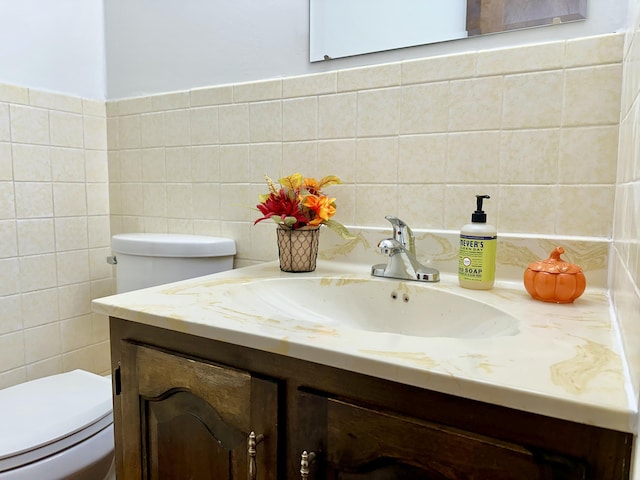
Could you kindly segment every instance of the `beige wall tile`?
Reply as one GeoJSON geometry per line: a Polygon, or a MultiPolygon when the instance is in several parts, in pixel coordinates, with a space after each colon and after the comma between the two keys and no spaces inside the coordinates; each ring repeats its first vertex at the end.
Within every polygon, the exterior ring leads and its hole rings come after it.
{"type": "Polygon", "coordinates": [[[449,131],[483,130],[500,128],[504,82],[502,77],[489,77],[470,80],[451,81],[450,88],[449,131]]]}
{"type": "Polygon", "coordinates": [[[270,80],[237,84],[233,85],[233,102],[238,103],[269,100],[281,98],[282,92],[282,79],[273,79],[275,80],[270,80]]]}
{"type": "Polygon", "coordinates": [[[58,93],[42,91],[33,89],[29,89],[29,101],[30,105],[54,110],[58,110],[66,112],[82,113],[83,108],[82,99],[79,97],[74,97],[58,93]]]}
{"type": "Polygon", "coordinates": [[[571,186],[563,185],[559,187],[560,193],[558,200],[562,202],[562,208],[556,212],[556,224],[555,233],[562,235],[580,235],[600,237],[611,237],[613,230],[614,186],[595,186],[587,185],[571,186]],[[597,218],[601,221],[593,221],[597,218]]]}
{"type": "Polygon", "coordinates": [[[249,163],[249,149],[247,145],[220,146],[220,178],[222,182],[245,182],[248,177],[249,163]]]}
{"type": "Polygon", "coordinates": [[[164,112],[157,112],[153,113],[142,114],[140,117],[140,131],[141,141],[140,145],[143,147],[159,147],[164,146],[164,112]]]}
{"type": "Polygon", "coordinates": [[[219,139],[218,124],[218,107],[212,106],[210,107],[196,108],[190,110],[191,140],[190,145],[202,145],[217,144],[219,139]]]}
{"type": "Polygon", "coordinates": [[[93,327],[90,314],[78,317],[72,318],[60,322],[61,352],[65,353],[85,347],[93,343],[93,327]]]}
{"type": "Polygon", "coordinates": [[[191,135],[190,112],[186,110],[175,110],[164,112],[164,146],[188,146],[191,142],[191,135]]]}
{"type": "Polygon", "coordinates": [[[199,183],[193,185],[193,210],[194,218],[201,219],[216,219],[220,218],[221,209],[220,208],[220,184],[214,183],[199,183]]]}
{"type": "Polygon", "coordinates": [[[337,92],[337,71],[291,77],[282,79],[282,98],[290,98],[303,96],[329,94],[337,92]]]}
{"type": "Polygon", "coordinates": [[[317,142],[290,142],[283,144],[282,155],[282,161],[281,176],[284,176],[299,172],[308,177],[319,177],[317,167],[317,142]]]}
{"type": "Polygon", "coordinates": [[[11,125],[11,141],[19,143],[28,143],[44,145],[49,145],[49,112],[45,109],[29,107],[18,105],[10,105],[11,125]]]}
{"type": "Polygon", "coordinates": [[[172,182],[191,182],[192,178],[191,173],[191,148],[187,147],[178,147],[176,148],[167,148],[165,151],[165,160],[167,181],[172,182]]]}
{"type": "Polygon", "coordinates": [[[85,154],[84,150],[77,148],[68,148],[50,147],[47,152],[50,158],[51,180],[57,182],[85,182],[85,154]]]}
{"type": "Polygon", "coordinates": [[[338,70],[337,83],[338,92],[351,91],[386,87],[399,86],[401,79],[401,63],[393,63],[342,70],[338,70]]]}
{"type": "Polygon", "coordinates": [[[59,252],[67,250],[76,250],[89,247],[89,240],[87,234],[87,217],[64,217],[54,219],[55,231],[55,250],[59,252]]]}
{"type": "Polygon", "coordinates": [[[604,64],[609,63],[620,63],[622,59],[624,35],[619,33],[566,40],[565,56],[564,67],[571,67],[604,64]]]}
{"type": "MultiPolygon", "coordinates": [[[[126,182],[138,182],[142,180],[142,150],[138,149],[133,150],[124,150],[119,153],[118,157],[119,161],[118,161],[120,168],[119,181],[126,182]]],[[[113,166],[117,166],[115,162],[113,166]]]]}
{"type": "Polygon", "coordinates": [[[444,213],[445,209],[444,198],[444,191],[445,187],[443,184],[405,185],[400,184],[398,190],[398,204],[399,214],[403,221],[415,228],[421,228],[442,229],[444,226],[444,213]]]}
{"type": "Polygon", "coordinates": [[[356,93],[347,93],[343,94],[329,95],[319,97],[318,103],[319,112],[318,137],[322,139],[349,138],[354,137],[356,132],[357,98],[356,93]]]}
{"type": "Polygon", "coordinates": [[[476,75],[481,76],[540,71],[558,69],[562,68],[564,59],[565,44],[564,40],[555,42],[524,46],[511,47],[478,52],[477,57],[477,64],[476,75]]]}
{"type": "Polygon", "coordinates": [[[216,146],[198,146],[191,149],[191,177],[194,182],[213,182],[220,181],[220,172],[219,153],[220,147],[216,146]]]}
{"type": "Polygon", "coordinates": [[[84,115],[83,118],[83,123],[84,147],[88,149],[101,150],[106,150],[107,146],[106,123],[107,123],[106,118],[94,116],[84,115]]]}
{"type": "Polygon", "coordinates": [[[282,103],[279,101],[270,101],[268,102],[260,102],[250,104],[250,138],[251,142],[276,142],[282,140],[282,103]]]}
{"type": "Polygon", "coordinates": [[[57,282],[59,286],[82,283],[90,281],[89,265],[88,250],[84,249],[56,253],[56,257],[57,265],[56,269],[57,273],[57,282]]]}
{"type": "Polygon", "coordinates": [[[355,220],[356,224],[390,228],[388,221],[384,219],[386,215],[392,215],[401,217],[401,211],[398,210],[398,185],[390,183],[391,184],[379,184],[373,185],[361,184],[357,184],[355,188],[355,208],[356,216],[355,220]]]}
{"type": "Polygon", "coordinates": [[[515,128],[534,128],[557,127],[561,125],[563,99],[562,95],[563,77],[561,71],[552,71],[550,72],[540,72],[515,75],[505,77],[504,83],[502,128],[510,129],[515,128]]]}
{"type": "Polygon", "coordinates": [[[192,219],[193,211],[193,203],[192,184],[179,184],[167,183],[167,217],[192,219]]]}
{"type": "Polygon", "coordinates": [[[58,292],[57,288],[50,288],[22,294],[22,316],[25,329],[54,322],[58,320],[58,292]]]}
{"type": "Polygon", "coordinates": [[[11,295],[0,297],[0,309],[3,313],[0,319],[0,335],[19,331],[23,329],[23,321],[21,313],[21,295],[11,295]]]}
{"type": "Polygon", "coordinates": [[[21,292],[28,292],[36,290],[47,289],[56,286],[57,280],[56,263],[54,254],[24,256],[19,258],[19,279],[21,292]]]}
{"type": "Polygon", "coordinates": [[[32,219],[28,220],[21,220],[17,221],[17,227],[18,249],[20,255],[33,255],[38,254],[51,253],[55,251],[54,223],[52,219],[32,219]]]}
{"type": "Polygon", "coordinates": [[[215,105],[220,105],[232,103],[233,99],[233,88],[230,84],[221,86],[198,88],[190,90],[190,103],[191,107],[215,105]]]}
{"type": "Polygon", "coordinates": [[[618,124],[620,117],[620,102],[622,69],[620,65],[601,66],[566,70],[565,77],[563,125],[587,125],[618,124]]]}
{"type": "Polygon", "coordinates": [[[51,324],[35,327],[24,331],[25,357],[26,363],[30,363],[49,358],[54,356],[60,354],[60,332],[58,323],[51,324]]]}
{"type": "Polygon", "coordinates": [[[70,216],[87,215],[86,185],[81,183],[53,183],[53,196],[54,212],[55,216],[70,216]]]}
{"type": "Polygon", "coordinates": [[[282,145],[279,143],[260,143],[250,145],[249,150],[249,181],[261,184],[265,183],[264,175],[274,176],[274,179],[280,178],[282,155],[282,145]]]}
{"type": "Polygon", "coordinates": [[[17,230],[17,222],[14,220],[2,220],[0,223],[0,258],[14,257],[18,255],[17,230]]]}
{"type": "Polygon", "coordinates": [[[167,217],[167,188],[165,184],[148,183],[143,185],[143,213],[145,216],[160,217],[167,217]]]}
{"type": "Polygon", "coordinates": [[[282,102],[282,139],[285,141],[295,141],[316,139],[318,134],[318,101],[316,97],[303,97],[294,99],[287,99],[282,102]]]}
{"type": "Polygon", "coordinates": [[[118,123],[118,148],[139,148],[142,146],[141,139],[141,119],[140,115],[131,115],[120,117],[118,123]]]}
{"type": "MultiPolygon", "coordinates": [[[[17,182],[15,185],[15,212],[16,218],[24,218],[49,217],[53,215],[53,207],[52,184],[43,182],[17,182]]],[[[0,193],[0,206],[2,202],[1,193],[0,193]]]]}
{"type": "Polygon", "coordinates": [[[81,283],[58,286],[59,309],[59,318],[63,319],[75,317],[91,313],[91,305],[90,284],[86,282],[81,283]]]}
{"type": "Polygon", "coordinates": [[[83,117],[79,114],[62,112],[50,111],[49,116],[50,140],[52,145],[67,147],[73,147],[82,148],[84,144],[83,117]]]}
{"type": "Polygon", "coordinates": [[[509,130],[501,132],[500,145],[500,174],[499,179],[501,184],[555,184],[558,180],[558,163],[560,144],[560,129],[538,129],[534,130],[509,130]]]}
{"type": "Polygon", "coordinates": [[[446,183],[469,183],[490,184],[498,182],[500,157],[500,133],[496,131],[486,131],[482,132],[474,132],[449,134],[448,155],[446,171],[446,183]]]}
{"type": "Polygon", "coordinates": [[[592,184],[614,184],[616,177],[616,169],[618,146],[618,128],[614,126],[601,126],[597,127],[575,128],[566,128],[562,130],[559,166],[559,179],[560,183],[577,184],[583,183],[592,184]]]}
{"type": "Polygon", "coordinates": [[[51,180],[51,162],[49,152],[49,147],[45,146],[18,144],[14,144],[12,148],[13,168],[13,179],[16,181],[37,181],[39,182],[51,180]]]}
{"type": "Polygon", "coordinates": [[[0,295],[10,295],[18,293],[18,292],[23,293],[23,288],[21,291],[20,276],[20,268],[18,258],[8,258],[6,259],[0,259],[0,295]]]}
{"type": "Polygon", "coordinates": [[[109,214],[109,188],[108,183],[105,182],[101,183],[90,183],[86,184],[86,191],[87,213],[89,215],[102,215],[109,214]]]}
{"type": "Polygon", "coordinates": [[[146,149],[143,149],[141,153],[142,167],[142,180],[145,182],[163,182],[167,180],[167,174],[165,162],[165,149],[161,148],[150,148],[146,149]]]}
{"type": "Polygon", "coordinates": [[[4,141],[9,142],[11,139],[11,128],[9,110],[9,105],[0,103],[0,141],[4,141]]]}
{"type": "Polygon", "coordinates": [[[0,83],[0,102],[8,102],[18,104],[25,104],[25,105],[29,103],[29,89],[13,85],[3,84],[0,83]]]}
{"type": "Polygon", "coordinates": [[[351,183],[355,182],[356,174],[358,167],[356,163],[356,140],[351,138],[350,139],[334,140],[326,140],[318,143],[318,147],[317,168],[321,176],[329,174],[336,175],[344,183],[351,183]]]}
{"type": "Polygon", "coordinates": [[[370,136],[396,135],[399,133],[400,105],[401,92],[399,88],[383,89],[358,92],[357,103],[357,136],[365,137],[370,136]]]}
{"type": "Polygon", "coordinates": [[[219,140],[221,144],[244,143],[249,142],[249,109],[248,104],[238,104],[236,105],[227,105],[219,107],[219,140]]]}
{"type": "Polygon", "coordinates": [[[398,141],[397,137],[390,137],[388,138],[373,138],[359,139],[357,142],[357,156],[356,183],[397,183],[398,159],[398,141]]]}
{"type": "Polygon", "coordinates": [[[0,143],[0,181],[6,180],[13,181],[12,152],[12,145],[9,143],[0,143]]]}
{"type": "MultiPolygon", "coordinates": [[[[0,219],[15,219],[17,215],[16,207],[16,203],[14,191],[14,184],[11,182],[0,182],[0,219]]],[[[21,211],[23,208],[21,205],[21,211]]]]}
{"type": "Polygon", "coordinates": [[[161,111],[172,110],[185,109],[190,107],[190,95],[188,91],[180,91],[176,92],[173,92],[157,95],[150,96],[151,104],[151,111],[161,111]]]}
{"type": "Polygon", "coordinates": [[[400,109],[400,134],[443,132],[447,130],[449,121],[449,107],[452,102],[449,91],[449,83],[436,83],[410,86],[401,88],[400,109]]]}
{"type": "MultiPolygon", "coordinates": [[[[555,221],[559,204],[564,202],[560,202],[560,196],[555,186],[541,186],[501,185],[499,193],[498,222],[493,224],[497,226],[498,231],[530,233],[534,228],[537,233],[550,235],[555,234],[555,221]]],[[[490,201],[486,204],[488,212],[495,211],[495,202],[490,201]]],[[[495,222],[496,217],[494,213],[491,220],[495,222]]]]}
{"type": "Polygon", "coordinates": [[[0,365],[2,365],[2,370],[7,371],[16,368],[25,364],[24,332],[22,331],[17,332],[4,335],[0,335],[0,365]]]}
{"type": "Polygon", "coordinates": [[[405,85],[419,83],[434,82],[473,77],[475,74],[477,53],[465,53],[413,60],[407,60],[402,62],[402,84],[405,85]]]}

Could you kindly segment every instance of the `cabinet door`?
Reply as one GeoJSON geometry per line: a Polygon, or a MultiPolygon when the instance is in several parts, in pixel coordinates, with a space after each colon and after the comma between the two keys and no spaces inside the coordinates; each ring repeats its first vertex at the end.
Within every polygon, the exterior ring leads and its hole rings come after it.
{"type": "Polygon", "coordinates": [[[315,451],[316,459],[310,466],[309,479],[372,480],[457,480],[461,479],[470,480],[574,480],[586,478],[583,465],[566,459],[548,455],[538,455],[521,446],[385,411],[379,411],[308,393],[300,393],[299,400],[300,425],[299,450],[315,451]]]}
{"type": "Polygon", "coordinates": [[[120,451],[119,479],[245,479],[250,478],[277,480],[277,383],[253,377],[248,373],[145,346],[122,342],[121,373],[122,385],[121,396],[122,422],[116,436],[116,446],[120,451]],[[257,446],[255,456],[248,453],[248,439],[251,431],[264,438],[257,446]],[[249,476],[249,469],[255,473],[249,476]]]}

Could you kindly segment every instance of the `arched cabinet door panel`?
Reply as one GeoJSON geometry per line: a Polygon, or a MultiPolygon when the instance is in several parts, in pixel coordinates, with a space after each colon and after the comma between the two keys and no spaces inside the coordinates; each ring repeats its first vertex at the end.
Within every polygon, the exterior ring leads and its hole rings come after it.
{"type": "Polygon", "coordinates": [[[121,408],[123,417],[130,420],[122,423],[115,439],[122,446],[118,472],[125,479],[227,479],[234,480],[251,478],[249,471],[258,479],[276,480],[278,439],[277,432],[277,382],[254,377],[250,373],[172,352],[123,341],[122,348],[121,408]],[[249,450],[249,435],[254,431],[259,439],[253,455],[249,450]]]}
{"type": "Polygon", "coordinates": [[[301,415],[300,442],[305,450],[314,451],[316,460],[310,467],[309,479],[320,478],[330,480],[444,480],[473,479],[512,480],[520,479],[537,480],[585,480],[585,468],[583,464],[568,458],[545,455],[516,444],[406,416],[349,403],[320,394],[300,392],[299,402],[301,415]]]}

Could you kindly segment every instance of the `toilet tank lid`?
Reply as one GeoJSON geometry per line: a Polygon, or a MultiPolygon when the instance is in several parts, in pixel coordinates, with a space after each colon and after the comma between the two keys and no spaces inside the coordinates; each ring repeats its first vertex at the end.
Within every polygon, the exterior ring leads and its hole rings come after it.
{"type": "Polygon", "coordinates": [[[76,370],[66,373],[40,378],[0,390],[0,460],[20,454],[59,440],[84,429],[112,412],[111,379],[82,370],[76,370]]]}
{"type": "Polygon", "coordinates": [[[114,235],[112,239],[112,247],[115,253],[146,256],[163,257],[213,257],[235,255],[236,249],[234,240],[229,238],[199,235],[159,233],[127,233],[114,235]]]}

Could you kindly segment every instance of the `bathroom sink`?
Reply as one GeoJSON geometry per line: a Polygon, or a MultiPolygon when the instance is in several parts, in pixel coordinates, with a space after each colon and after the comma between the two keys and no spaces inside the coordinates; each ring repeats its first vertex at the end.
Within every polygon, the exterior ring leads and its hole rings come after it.
{"type": "Polygon", "coordinates": [[[514,335],[519,332],[517,319],[506,312],[476,300],[427,285],[414,283],[362,278],[330,277],[319,278],[302,277],[267,279],[229,286],[225,294],[226,299],[236,304],[241,303],[245,312],[250,305],[253,312],[270,321],[310,323],[328,328],[337,328],[421,337],[434,337],[474,339],[514,335]]]}

